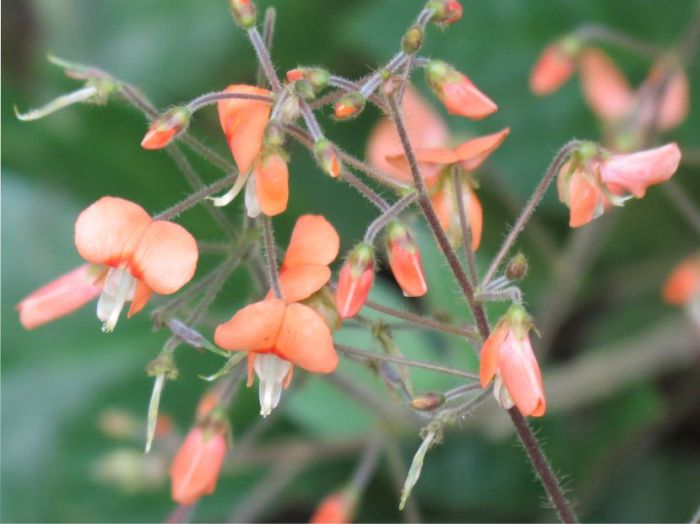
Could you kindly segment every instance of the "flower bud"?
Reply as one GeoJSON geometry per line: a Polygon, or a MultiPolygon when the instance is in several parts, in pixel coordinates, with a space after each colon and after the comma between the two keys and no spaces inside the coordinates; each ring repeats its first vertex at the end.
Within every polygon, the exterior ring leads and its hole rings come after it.
{"type": "Polygon", "coordinates": [[[288,71],[286,75],[287,81],[291,83],[306,80],[316,94],[328,86],[330,78],[330,73],[324,69],[316,67],[300,67],[288,71]]]}
{"type": "Polygon", "coordinates": [[[522,279],[527,274],[528,268],[528,263],[527,259],[523,253],[519,252],[511,258],[507,264],[505,270],[505,276],[512,281],[517,281],[522,279]]]}
{"type": "Polygon", "coordinates": [[[211,494],[215,490],[221,468],[226,455],[228,446],[226,432],[223,426],[218,427],[212,426],[198,426],[191,430],[175,457],[170,469],[171,480],[171,496],[175,502],[185,505],[191,505],[204,495],[211,494]]]}
{"type": "Polygon", "coordinates": [[[446,399],[444,394],[440,392],[430,392],[414,397],[411,401],[411,406],[415,409],[421,411],[432,411],[443,405],[446,399]]]}
{"type": "Polygon", "coordinates": [[[329,140],[323,138],[316,141],[314,148],[315,157],[322,170],[333,178],[339,177],[342,167],[337,155],[335,148],[329,140]]]}
{"type": "Polygon", "coordinates": [[[432,0],[427,3],[426,8],[433,11],[432,21],[439,25],[446,25],[457,21],[461,19],[463,14],[463,9],[458,0],[432,0]]]}
{"type": "Polygon", "coordinates": [[[424,33],[422,28],[416,25],[408,29],[402,38],[401,45],[402,45],[402,49],[406,54],[410,55],[414,54],[420,50],[422,46],[424,38],[424,33]]]}
{"type": "Polygon", "coordinates": [[[237,25],[244,29],[251,29],[256,23],[256,7],[252,0],[230,0],[230,6],[232,14],[237,25]]]}
{"type": "Polygon", "coordinates": [[[142,148],[150,150],[160,149],[166,146],[187,127],[191,118],[191,112],[185,107],[179,106],[169,110],[165,113],[154,120],[151,124],[141,143],[142,148]]]}
{"type": "Polygon", "coordinates": [[[356,315],[363,306],[373,285],[374,277],[374,252],[372,246],[364,242],[356,245],[350,253],[343,266],[339,275],[335,301],[338,312],[342,318],[350,318],[356,315]]]}
{"type": "Polygon", "coordinates": [[[445,106],[450,114],[460,115],[470,119],[481,119],[495,112],[499,107],[476,87],[467,76],[461,73],[445,62],[437,60],[431,60],[426,67],[426,78],[432,90],[445,106]]]}
{"type": "Polygon", "coordinates": [[[405,296],[412,297],[423,296],[427,291],[427,286],[422,265],[420,252],[412,237],[410,231],[397,221],[392,221],[387,228],[387,247],[389,263],[394,276],[405,296]]]}
{"type": "Polygon", "coordinates": [[[333,493],[325,498],[319,505],[314,512],[309,522],[312,524],[346,524],[352,522],[357,501],[357,494],[350,490],[345,490],[333,493]]]}
{"type": "Polygon", "coordinates": [[[536,95],[548,95],[559,89],[573,74],[578,56],[582,48],[582,41],[577,37],[573,35],[564,38],[546,47],[533,67],[530,77],[530,90],[536,95]]]}
{"type": "Polygon", "coordinates": [[[342,120],[357,116],[363,109],[365,105],[365,98],[360,92],[350,92],[343,95],[334,105],[334,114],[336,119],[342,120]]]}
{"type": "Polygon", "coordinates": [[[313,87],[309,81],[304,78],[295,81],[293,85],[295,93],[299,96],[305,100],[310,100],[315,99],[316,93],[313,87]]]}

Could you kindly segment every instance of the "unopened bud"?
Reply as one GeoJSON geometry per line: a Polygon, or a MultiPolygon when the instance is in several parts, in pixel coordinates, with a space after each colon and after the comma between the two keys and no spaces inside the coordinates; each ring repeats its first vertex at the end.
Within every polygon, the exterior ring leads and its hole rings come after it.
{"type": "Polygon", "coordinates": [[[177,136],[185,130],[189,123],[191,118],[191,112],[185,107],[179,106],[169,110],[165,113],[153,121],[148,130],[141,143],[142,148],[151,150],[160,149],[166,146],[177,136]]]}
{"type": "Polygon", "coordinates": [[[286,76],[288,82],[292,83],[304,80],[308,83],[316,94],[328,86],[330,79],[330,73],[324,69],[316,67],[298,67],[287,72],[286,76]]]}
{"type": "Polygon", "coordinates": [[[374,248],[369,244],[363,242],[356,245],[350,253],[340,271],[336,295],[336,307],[341,317],[349,319],[358,313],[366,301],[374,281],[374,248]]]}
{"type": "Polygon", "coordinates": [[[527,274],[528,268],[528,263],[527,259],[523,253],[519,252],[514,256],[512,257],[506,266],[505,271],[505,276],[512,281],[517,281],[522,279],[527,274]]]}
{"type": "Polygon", "coordinates": [[[363,109],[365,105],[365,98],[360,92],[348,92],[341,97],[334,105],[334,114],[337,120],[343,120],[357,116],[363,109]]]}
{"type": "Polygon", "coordinates": [[[410,55],[414,54],[420,50],[422,46],[424,38],[424,32],[420,26],[413,26],[407,30],[402,39],[401,46],[402,44],[402,49],[406,54],[410,55]]]}
{"type": "Polygon", "coordinates": [[[304,78],[295,81],[293,85],[295,93],[299,96],[305,100],[310,100],[315,99],[316,93],[313,87],[309,81],[304,78]]]}
{"type": "Polygon", "coordinates": [[[341,164],[339,160],[334,145],[328,140],[323,138],[316,141],[314,149],[316,159],[323,171],[332,177],[335,178],[339,177],[341,170],[341,164]]]}
{"type": "Polygon", "coordinates": [[[249,29],[256,25],[256,7],[252,0],[230,0],[230,7],[235,21],[237,25],[244,29],[249,29]]]}
{"type": "Polygon", "coordinates": [[[445,395],[439,392],[429,392],[413,398],[411,401],[411,406],[415,409],[421,411],[429,411],[434,410],[443,405],[445,401],[445,395]]]}
{"type": "Polygon", "coordinates": [[[426,8],[432,10],[434,14],[431,20],[439,25],[446,25],[460,20],[463,14],[463,8],[458,0],[432,0],[427,3],[426,8]]]}

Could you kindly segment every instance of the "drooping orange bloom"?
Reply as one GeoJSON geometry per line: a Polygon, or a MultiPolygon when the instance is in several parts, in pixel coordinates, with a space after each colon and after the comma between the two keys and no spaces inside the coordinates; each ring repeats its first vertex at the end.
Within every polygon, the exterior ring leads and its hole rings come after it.
{"type": "Polygon", "coordinates": [[[336,295],[336,308],[342,318],[350,318],[356,315],[364,305],[374,283],[374,250],[370,244],[362,242],[356,245],[348,256],[339,273],[336,295]]]}
{"type": "Polygon", "coordinates": [[[170,468],[171,484],[171,496],[174,501],[183,505],[191,505],[203,496],[208,495],[214,492],[218,479],[228,448],[225,432],[214,428],[198,426],[191,430],[176,455],[170,468]]]}
{"type": "Polygon", "coordinates": [[[277,299],[271,291],[264,300],[245,307],[237,312],[229,321],[218,326],[215,333],[215,343],[226,350],[235,351],[248,351],[248,386],[252,385],[254,371],[260,380],[260,391],[261,414],[266,417],[279,402],[282,388],[287,386],[291,380],[294,364],[312,373],[330,373],[337,367],[338,357],[333,346],[331,331],[322,317],[310,307],[300,302],[310,297],[324,286],[330,278],[330,270],[327,266],[336,258],[339,247],[339,239],[336,230],[322,216],[304,215],[297,220],[279,275],[282,297],[277,299]]]}
{"type": "Polygon", "coordinates": [[[124,304],[130,300],[129,317],[141,310],[146,304],[152,293],[167,294],[175,293],[191,279],[195,272],[198,256],[196,240],[183,227],[171,222],[152,219],[144,209],[135,203],[116,197],[103,197],[80,214],[75,225],[75,244],[80,255],[92,264],[105,266],[102,289],[97,308],[97,316],[103,323],[103,330],[109,332],[114,328],[124,304]]]}
{"type": "MultiPolygon", "coordinates": [[[[249,172],[262,147],[264,134],[269,119],[271,107],[269,103],[257,100],[239,99],[225,99],[218,102],[218,110],[220,123],[237,166],[241,175],[249,172]]],[[[271,96],[270,90],[244,84],[229,85],[223,92],[229,93],[248,94],[271,96]]]]}
{"type": "Polygon", "coordinates": [[[354,509],[356,501],[347,491],[339,491],[331,494],[322,500],[314,512],[309,522],[312,524],[347,524],[351,523],[353,519],[354,509]]]}
{"type": "Polygon", "coordinates": [[[602,182],[616,195],[629,193],[638,198],[642,198],[649,186],[659,184],[671,178],[678,168],[681,160],[681,151],[675,142],[652,149],[631,153],[614,155],[602,161],[599,167],[602,182]]]}
{"type": "Polygon", "coordinates": [[[628,114],[635,100],[635,94],[624,75],[610,58],[603,52],[596,48],[589,48],[582,52],[581,61],[581,75],[582,87],[585,100],[598,117],[605,121],[616,121],[628,114]]]}
{"type": "Polygon", "coordinates": [[[463,116],[470,119],[482,119],[494,113],[499,108],[496,104],[476,87],[472,81],[465,75],[461,73],[445,62],[432,60],[426,68],[426,76],[428,83],[450,114],[463,116]]]}
{"type": "Polygon", "coordinates": [[[186,107],[177,107],[166,112],[163,116],[158,118],[153,121],[148,130],[141,143],[142,148],[150,150],[160,149],[166,146],[179,134],[186,128],[189,123],[191,117],[191,113],[186,107]]]}
{"type": "Polygon", "coordinates": [[[638,110],[640,114],[639,118],[643,125],[656,125],[660,130],[665,131],[675,128],[685,121],[689,111],[690,91],[689,82],[685,71],[675,60],[662,58],[652,66],[648,76],[639,89],[638,98],[640,106],[638,110]],[[660,88],[662,90],[660,99],[658,93],[660,88]]]}
{"type": "MultiPolygon", "coordinates": [[[[402,112],[406,129],[410,142],[414,148],[426,148],[441,147],[448,142],[449,136],[448,130],[438,113],[409,85],[405,90],[402,102],[402,112]]],[[[370,165],[379,171],[386,174],[399,181],[406,182],[410,180],[408,171],[394,167],[387,159],[398,156],[404,151],[392,120],[383,117],[372,130],[367,146],[366,156],[370,165]]]]}
{"type": "Polygon", "coordinates": [[[575,71],[577,55],[581,44],[574,38],[564,38],[546,47],[533,67],[530,76],[530,89],[534,94],[542,96],[551,94],[556,91],[569,80],[575,71]]]}
{"type": "Polygon", "coordinates": [[[274,150],[269,153],[262,153],[255,162],[254,177],[249,180],[246,190],[246,204],[247,212],[250,217],[255,217],[261,212],[267,216],[274,216],[280,214],[286,210],[289,196],[289,189],[288,180],[289,176],[287,162],[279,151],[274,150]]]}
{"type": "Polygon", "coordinates": [[[495,377],[494,395],[503,408],[508,409],[515,405],[523,416],[541,416],[545,413],[546,403],[541,373],[530,342],[529,332],[532,327],[531,321],[525,309],[519,305],[512,305],[499,322],[482,347],[481,355],[480,378],[482,387],[486,388],[495,377]]]}
{"type": "Polygon", "coordinates": [[[398,221],[394,221],[387,226],[387,250],[389,263],[394,276],[406,297],[417,297],[425,295],[428,289],[421,260],[421,254],[409,230],[398,221]]]}
{"type": "Polygon", "coordinates": [[[665,301],[670,304],[681,306],[700,301],[700,254],[696,254],[687,258],[675,267],[667,279],[664,285],[662,294],[665,301]]]}
{"type": "Polygon", "coordinates": [[[602,154],[595,146],[589,147],[583,146],[580,154],[565,164],[559,173],[557,182],[560,200],[570,208],[570,227],[578,227],[584,225],[601,215],[611,205],[621,206],[630,197],[642,198],[649,186],[661,183],[671,178],[678,168],[681,157],[680,150],[675,142],[657,148],[633,153],[612,155],[602,154]]]}
{"type": "Polygon", "coordinates": [[[102,289],[102,282],[98,280],[101,269],[90,264],[85,264],[65,274],[35,291],[21,301],[17,306],[19,313],[20,321],[25,329],[33,329],[63,316],[68,315],[94,299],[99,295],[102,289]]]}
{"type": "MultiPolygon", "coordinates": [[[[436,181],[439,175],[448,167],[456,164],[460,166],[463,171],[468,173],[476,170],[503,142],[510,132],[510,128],[505,128],[500,131],[468,140],[453,148],[437,147],[417,147],[414,152],[423,179],[428,187],[432,186],[436,181]]],[[[410,181],[411,177],[408,162],[403,151],[396,154],[386,156],[386,161],[398,170],[398,174],[392,178],[402,181],[410,181]]]]}

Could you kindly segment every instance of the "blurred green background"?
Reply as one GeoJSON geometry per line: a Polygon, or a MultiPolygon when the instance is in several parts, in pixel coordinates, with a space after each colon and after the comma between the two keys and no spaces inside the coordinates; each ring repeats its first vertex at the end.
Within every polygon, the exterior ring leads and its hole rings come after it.
{"type": "MultiPolygon", "coordinates": [[[[147,123],[136,111],[117,101],[104,107],[75,106],[33,124],[16,121],[11,107],[32,108],[79,86],[45,61],[46,53],[97,66],[140,87],[161,108],[234,83],[254,82],[255,64],[250,46],[230,19],[226,1],[148,0],[2,0],[2,484],[2,521],[163,521],[172,509],[165,472],[172,446],[161,442],[147,461],[140,459],[141,440],[112,439],[99,429],[107,409],[119,409],[143,422],[151,385],[143,367],[156,356],[167,334],[152,333],[148,313],[121,323],[113,335],[102,335],[92,305],[68,318],[28,333],[20,327],[14,307],[25,294],[80,263],[71,240],[76,213],[104,194],[139,201],[148,211],[159,212],[187,194],[188,187],[166,154],[139,148],[147,123]]],[[[551,351],[542,359],[551,413],[533,423],[584,520],[625,522],[685,521],[700,504],[700,342],[681,312],[661,303],[658,292],[671,266],[698,248],[697,236],[657,187],[619,213],[572,237],[565,210],[551,189],[536,217],[540,235],[525,236],[519,245],[529,255],[532,269],[522,288],[541,325],[555,326],[543,334],[551,351]],[[567,266],[561,256],[576,237],[582,251],[567,266]]],[[[696,2],[690,0],[464,1],[465,18],[444,32],[430,28],[424,54],[451,61],[501,106],[499,112],[482,123],[448,118],[455,135],[485,134],[510,125],[512,134],[483,170],[481,195],[485,210],[485,234],[478,258],[483,269],[497,248],[510,222],[560,145],[572,137],[597,138],[600,132],[574,80],[550,98],[535,98],[528,92],[528,72],[542,48],[556,36],[589,22],[603,23],[662,46],[671,45],[688,24],[696,2]]],[[[553,517],[504,417],[489,400],[472,420],[448,433],[443,444],[430,450],[414,498],[424,521],[548,521],[553,517]]],[[[259,2],[279,10],[273,55],[280,72],[301,64],[319,64],[347,77],[358,78],[393,55],[403,32],[423,4],[417,0],[290,0],[259,2]]],[[[307,439],[317,444],[356,442],[375,426],[379,415],[357,400],[349,399],[323,379],[300,380],[299,373],[277,420],[261,441],[284,450],[289,439],[307,439]]],[[[304,150],[292,147],[290,210],[273,221],[281,244],[285,245],[295,217],[305,212],[322,213],[340,230],[343,252],[360,239],[375,210],[349,189],[323,176],[304,150]]],[[[357,456],[356,452],[312,462],[255,517],[263,521],[306,521],[319,499],[349,478],[357,456]]],[[[379,301],[460,320],[468,317],[424,231],[421,235],[431,292],[408,305],[384,273],[372,295],[379,301]]],[[[173,418],[176,433],[187,431],[204,384],[196,375],[215,372],[221,359],[182,347],[176,354],[182,377],[166,387],[161,409],[173,418]]],[[[278,464],[255,465],[253,460],[226,471],[215,494],[202,500],[193,516],[195,521],[228,521],[278,464]]],[[[397,340],[407,356],[475,368],[464,342],[432,333],[401,332],[397,340]]],[[[361,501],[356,521],[398,521],[397,494],[388,468],[381,466],[361,501]]],[[[353,153],[362,154],[367,133],[380,114],[370,109],[354,122],[340,124],[324,119],[328,135],[353,153]]],[[[222,320],[251,298],[247,272],[239,270],[216,302],[212,318],[222,320]]],[[[669,137],[690,149],[700,147],[697,60],[689,71],[693,92],[690,118],[669,137]]],[[[237,399],[231,414],[236,438],[257,421],[257,391],[245,390],[237,399]]],[[[340,372],[363,391],[386,398],[380,379],[354,363],[343,362],[340,372]]],[[[227,155],[213,108],[197,115],[193,129],[204,141],[227,155]]],[[[186,213],[181,220],[201,240],[217,240],[217,230],[202,209],[186,213]]],[[[649,63],[625,51],[610,50],[635,84],[644,79],[649,63]]],[[[675,177],[695,203],[700,199],[700,172],[688,164],[675,177]]],[[[418,390],[447,389],[457,382],[433,374],[414,373],[418,390]]],[[[420,442],[416,425],[396,438],[406,464],[420,442]]],[[[376,349],[367,335],[348,327],[337,338],[355,346],[376,349]]],[[[208,182],[220,175],[215,169],[194,161],[208,182]]],[[[237,221],[241,213],[240,201],[224,210],[237,221]]],[[[201,268],[210,266],[216,257],[204,256],[201,268]]],[[[416,73],[416,84],[425,92],[423,78],[416,73]]]]}

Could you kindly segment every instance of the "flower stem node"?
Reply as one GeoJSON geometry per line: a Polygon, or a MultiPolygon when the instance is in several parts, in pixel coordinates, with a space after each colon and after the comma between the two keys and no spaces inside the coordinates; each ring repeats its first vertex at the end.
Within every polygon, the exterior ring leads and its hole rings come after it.
{"type": "Polygon", "coordinates": [[[278,122],[270,121],[265,130],[263,142],[263,149],[268,148],[279,148],[283,146],[285,142],[285,132],[278,122]]]}
{"type": "Polygon", "coordinates": [[[141,143],[142,148],[151,150],[160,149],[166,146],[186,129],[191,119],[192,114],[189,109],[183,106],[179,106],[171,109],[153,121],[148,130],[141,143]]]}
{"type": "Polygon", "coordinates": [[[319,165],[324,172],[334,178],[338,178],[340,176],[341,168],[341,164],[334,146],[328,139],[322,138],[315,142],[314,151],[316,159],[319,165]]]}
{"type": "Polygon", "coordinates": [[[505,276],[511,281],[518,281],[525,277],[528,271],[528,260],[522,252],[519,252],[513,256],[507,264],[505,270],[505,276]]]}
{"type": "Polygon", "coordinates": [[[162,353],[151,361],[148,365],[146,369],[148,375],[154,377],[161,375],[164,375],[169,380],[175,380],[178,378],[179,372],[176,366],[174,358],[171,353],[162,353]]]}
{"type": "Polygon", "coordinates": [[[418,52],[422,47],[424,39],[424,31],[420,26],[416,25],[408,29],[402,38],[401,44],[403,52],[409,55],[412,55],[418,52]]]}
{"type": "Polygon", "coordinates": [[[253,28],[255,25],[257,16],[255,3],[251,0],[230,0],[230,6],[232,14],[237,25],[246,30],[253,28]]]}
{"type": "Polygon", "coordinates": [[[374,267],[375,261],[373,248],[369,243],[361,242],[354,247],[348,256],[339,274],[336,296],[336,307],[341,317],[349,319],[358,313],[366,301],[374,281],[374,267]]]}
{"type": "Polygon", "coordinates": [[[440,392],[428,392],[415,397],[411,401],[411,406],[418,411],[432,411],[443,405],[446,399],[445,395],[440,392]]]}
{"type": "Polygon", "coordinates": [[[426,8],[433,11],[432,21],[441,26],[445,26],[461,19],[463,14],[463,8],[458,0],[431,0],[426,4],[426,8]]]}
{"type": "Polygon", "coordinates": [[[337,101],[334,106],[334,115],[337,120],[344,120],[355,117],[361,113],[364,108],[366,101],[365,97],[359,92],[348,92],[337,101]]]}

